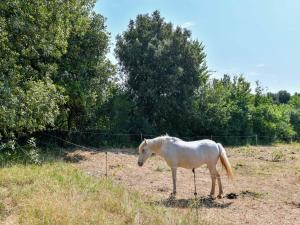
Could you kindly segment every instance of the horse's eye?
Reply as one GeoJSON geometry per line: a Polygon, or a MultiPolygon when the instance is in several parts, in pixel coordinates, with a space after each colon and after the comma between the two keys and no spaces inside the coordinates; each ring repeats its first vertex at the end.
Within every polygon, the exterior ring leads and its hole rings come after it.
{"type": "Polygon", "coordinates": [[[142,153],[144,154],[145,153],[145,149],[142,149],[142,153]]]}

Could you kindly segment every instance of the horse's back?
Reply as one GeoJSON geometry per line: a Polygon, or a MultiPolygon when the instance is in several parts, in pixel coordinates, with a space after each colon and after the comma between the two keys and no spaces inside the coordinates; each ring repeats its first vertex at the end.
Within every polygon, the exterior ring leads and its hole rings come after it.
{"type": "Polygon", "coordinates": [[[204,139],[206,140],[201,140],[188,142],[181,140],[177,140],[175,141],[169,145],[169,151],[171,156],[175,157],[178,164],[178,166],[186,168],[195,168],[200,166],[203,164],[208,163],[212,161],[217,161],[219,156],[219,150],[216,142],[209,140],[204,139]]]}
{"type": "Polygon", "coordinates": [[[204,140],[190,141],[189,142],[183,141],[178,141],[174,144],[176,144],[181,148],[186,150],[201,151],[211,151],[218,148],[217,145],[217,143],[211,140],[207,139],[202,139],[204,140]]]}

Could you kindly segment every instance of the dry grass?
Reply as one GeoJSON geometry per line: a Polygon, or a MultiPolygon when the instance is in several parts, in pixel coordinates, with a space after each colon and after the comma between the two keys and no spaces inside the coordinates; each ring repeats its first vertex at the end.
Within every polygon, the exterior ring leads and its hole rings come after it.
{"type": "MultiPolygon", "coordinates": [[[[207,221],[214,223],[218,222],[222,224],[226,223],[231,224],[300,224],[300,215],[299,211],[300,197],[299,193],[300,187],[300,144],[292,145],[256,146],[251,146],[231,148],[226,148],[231,163],[234,169],[235,179],[233,183],[229,181],[225,175],[225,171],[219,166],[219,169],[222,173],[222,179],[225,193],[231,193],[236,199],[225,198],[220,200],[209,201],[206,197],[210,190],[211,183],[207,168],[203,167],[196,170],[197,185],[199,200],[199,215],[207,221]]],[[[117,153],[118,149],[108,152],[109,166],[109,176],[118,183],[125,185],[131,190],[135,190],[153,198],[157,204],[165,207],[168,211],[177,213],[178,209],[181,213],[185,213],[193,202],[193,176],[191,170],[179,169],[177,177],[178,181],[177,188],[177,200],[170,205],[167,199],[172,188],[171,172],[163,160],[157,156],[150,158],[142,168],[137,167],[137,156],[133,154],[134,149],[120,150],[124,153],[117,153]]],[[[91,154],[84,152],[84,154],[89,154],[86,161],[81,161],[78,166],[84,169],[88,174],[100,177],[104,175],[105,163],[104,153],[91,154]]]]}
{"type": "MultiPolygon", "coordinates": [[[[196,224],[195,218],[193,218],[191,210],[181,215],[175,214],[158,205],[145,203],[146,202],[152,202],[151,198],[144,196],[133,191],[129,191],[119,185],[115,185],[110,179],[98,179],[86,175],[74,165],[60,162],[38,166],[15,166],[8,168],[0,169],[0,223],[5,224],[26,224],[30,225],[41,224],[55,224],[59,225],[66,224],[192,224],[196,224]]],[[[207,224],[204,220],[200,220],[201,224],[207,224]]]]}
{"type": "Polygon", "coordinates": [[[137,157],[134,149],[109,149],[108,157],[109,161],[108,167],[109,179],[104,178],[105,170],[105,154],[101,152],[90,152],[78,150],[66,156],[67,160],[74,163],[55,162],[37,166],[26,166],[18,165],[6,168],[0,169],[0,224],[126,224],[248,224],[300,224],[299,210],[300,200],[299,192],[300,188],[300,145],[278,145],[270,147],[256,147],[226,148],[235,174],[235,183],[229,182],[221,168],[223,185],[226,193],[230,193],[227,198],[212,200],[206,197],[209,192],[211,183],[208,172],[205,166],[196,170],[197,176],[198,199],[194,201],[193,190],[193,175],[191,171],[179,168],[178,175],[177,199],[168,199],[172,186],[171,174],[170,170],[163,160],[158,157],[151,157],[143,168],[137,167],[137,157]]]}

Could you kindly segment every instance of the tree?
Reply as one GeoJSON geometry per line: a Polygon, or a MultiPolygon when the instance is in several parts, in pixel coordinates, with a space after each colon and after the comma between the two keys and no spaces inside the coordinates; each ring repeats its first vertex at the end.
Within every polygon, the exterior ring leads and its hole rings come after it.
{"type": "Polygon", "coordinates": [[[291,97],[289,103],[293,109],[291,116],[291,123],[295,131],[297,136],[300,136],[300,95],[296,93],[291,97]]]}
{"type": "Polygon", "coordinates": [[[134,110],[134,115],[138,117],[142,116],[146,118],[158,132],[171,131],[175,133],[182,133],[186,132],[190,123],[189,118],[191,114],[195,90],[202,84],[206,82],[208,76],[203,45],[199,41],[191,40],[191,32],[185,29],[178,27],[174,28],[173,24],[165,22],[158,11],[154,11],[152,15],[138,15],[135,21],[131,20],[126,31],[117,36],[117,40],[115,52],[122,72],[127,77],[126,86],[129,94],[135,105],[134,110]]]}
{"type": "Polygon", "coordinates": [[[69,98],[66,106],[68,110],[66,117],[67,124],[61,124],[69,129],[76,128],[83,129],[95,122],[93,119],[97,119],[94,116],[95,110],[103,103],[109,84],[109,78],[111,78],[114,73],[114,67],[106,57],[108,50],[109,35],[106,29],[104,17],[98,14],[93,13],[90,17],[89,23],[86,27],[82,27],[80,33],[73,29],[68,40],[68,46],[66,54],[63,55],[60,61],[58,72],[55,77],[55,81],[60,85],[64,87],[69,98]]]}
{"type": "Polygon", "coordinates": [[[57,68],[56,62],[64,52],[67,43],[68,29],[72,26],[68,12],[72,10],[68,8],[71,5],[58,1],[52,1],[47,4],[43,1],[39,0],[34,2],[16,1],[1,1],[0,6],[0,89],[1,115],[0,124],[0,134],[6,138],[12,137],[24,132],[31,132],[45,129],[46,125],[51,125],[59,113],[59,106],[64,103],[63,89],[53,84],[50,77],[54,74],[57,68]]]}
{"type": "Polygon", "coordinates": [[[253,125],[255,133],[261,136],[273,137],[282,138],[282,139],[291,137],[295,135],[295,132],[292,125],[290,121],[292,110],[293,109],[289,106],[273,104],[262,104],[255,108],[255,110],[253,113],[253,125]]]}
{"type": "Polygon", "coordinates": [[[250,83],[246,81],[243,76],[234,76],[232,80],[229,75],[224,75],[223,79],[214,79],[204,87],[200,88],[195,102],[194,115],[194,120],[193,129],[196,134],[209,135],[207,134],[218,135],[247,135],[252,134],[251,111],[252,108],[250,83]]]}
{"type": "Polygon", "coordinates": [[[23,133],[28,134],[37,131],[42,131],[48,126],[54,127],[58,116],[68,112],[66,108],[60,111],[67,100],[69,107],[71,102],[81,102],[77,105],[84,106],[85,111],[100,99],[104,92],[108,77],[112,72],[112,67],[104,56],[107,50],[109,36],[105,29],[104,18],[93,13],[94,0],[46,1],[41,0],[33,1],[25,1],[17,0],[13,1],[0,1],[0,101],[1,105],[0,112],[0,137],[9,138],[23,133]],[[76,98],[78,92],[81,98],[76,98]]]}
{"type": "Polygon", "coordinates": [[[276,93],[271,93],[270,91],[267,95],[273,99],[273,103],[274,102],[278,104],[287,104],[289,101],[291,97],[290,93],[285,90],[280,90],[280,91],[276,93]]]}
{"type": "Polygon", "coordinates": [[[193,119],[194,123],[192,125],[193,133],[200,135],[224,135],[225,129],[230,119],[231,108],[232,106],[230,100],[230,90],[228,87],[230,84],[225,81],[227,78],[230,79],[229,76],[224,76],[223,80],[214,79],[202,86],[198,89],[194,103],[193,112],[193,119]]]}
{"type": "Polygon", "coordinates": [[[57,62],[66,51],[68,46],[68,38],[72,30],[78,31],[88,23],[89,18],[88,16],[94,4],[94,0],[48,1],[39,0],[35,1],[27,1],[18,0],[14,1],[1,1],[0,6],[0,17],[4,19],[6,25],[5,27],[8,34],[8,48],[16,54],[16,62],[22,75],[22,80],[26,82],[29,79],[40,79],[46,76],[50,77],[57,72],[57,62]]]}
{"type": "Polygon", "coordinates": [[[290,93],[289,94],[286,90],[282,90],[278,92],[278,102],[281,104],[287,104],[289,101],[291,96],[290,93]]]}

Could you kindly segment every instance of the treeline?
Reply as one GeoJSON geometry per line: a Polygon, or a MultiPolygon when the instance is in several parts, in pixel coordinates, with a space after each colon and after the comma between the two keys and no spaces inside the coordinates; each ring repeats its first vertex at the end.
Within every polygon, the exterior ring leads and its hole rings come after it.
{"type": "Polygon", "coordinates": [[[206,64],[206,57],[203,43],[192,39],[190,30],[179,27],[165,21],[157,10],[151,14],[139,15],[129,22],[128,28],[118,36],[114,51],[119,65],[113,65],[107,57],[111,37],[105,23],[105,18],[93,11],[95,0],[55,1],[25,1],[1,1],[0,7],[0,150],[16,149],[25,138],[33,146],[35,141],[29,137],[47,130],[87,131],[94,130],[110,133],[127,133],[160,134],[167,133],[181,137],[196,137],[208,135],[221,136],[249,136],[254,135],[272,137],[271,141],[300,136],[300,95],[296,93],[292,95],[285,91],[274,93],[265,93],[258,83],[255,90],[251,91],[250,83],[241,75],[235,76],[224,75],[223,79],[211,79],[212,74],[206,64]]]}

